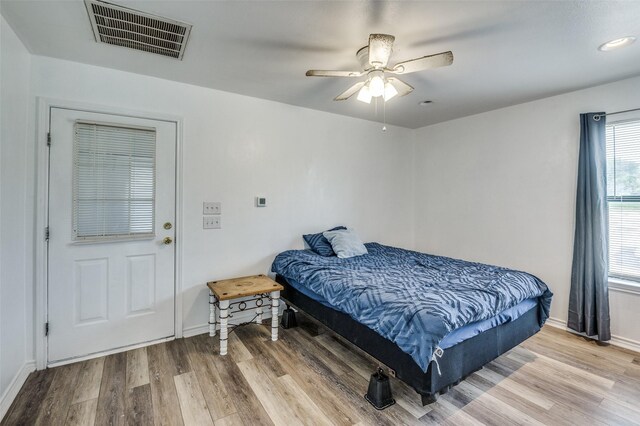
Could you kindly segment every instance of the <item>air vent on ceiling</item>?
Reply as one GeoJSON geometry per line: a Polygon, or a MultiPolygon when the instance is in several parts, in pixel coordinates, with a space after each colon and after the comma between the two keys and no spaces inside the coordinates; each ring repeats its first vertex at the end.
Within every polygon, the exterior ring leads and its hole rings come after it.
{"type": "Polygon", "coordinates": [[[166,56],[182,60],[189,35],[192,26],[175,20],[157,16],[101,1],[85,0],[85,2],[95,36],[96,42],[111,44],[166,56]]]}

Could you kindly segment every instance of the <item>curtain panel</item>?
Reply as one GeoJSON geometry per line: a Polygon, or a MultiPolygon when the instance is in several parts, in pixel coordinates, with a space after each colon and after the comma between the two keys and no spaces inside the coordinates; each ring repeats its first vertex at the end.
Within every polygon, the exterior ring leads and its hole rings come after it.
{"type": "Polygon", "coordinates": [[[606,153],[605,118],[604,113],[588,113],[579,115],[581,122],[576,208],[575,232],[568,320],[568,327],[576,331],[593,337],[600,341],[610,341],[610,325],[608,287],[608,217],[606,171],[606,153]]]}

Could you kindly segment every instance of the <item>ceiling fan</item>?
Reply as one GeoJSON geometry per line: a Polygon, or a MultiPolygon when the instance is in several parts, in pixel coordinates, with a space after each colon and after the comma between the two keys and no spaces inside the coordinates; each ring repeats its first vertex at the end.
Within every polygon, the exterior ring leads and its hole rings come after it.
{"type": "Polygon", "coordinates": [[[368,46],[363,47],[357,51],[356,56],[363,70],[358,71],[307,70],[306,76],[327,77],[359,77],[366,76],[367,80],[358,82],[336,97],[335,101],[346,100],[358,92],[357,99],[363,102],[370,103],[372,98],[382,97],[385,102],[396,96],[403,96],[412,92],[414,88],[396,77],[387,77],[386,74],[402,75],[434,68],[451,65],[453,61],[453,55],[451,51],[426,56],[401,62],[392,67],[388,67],[388,63],[393,50],[394,36],[385,34],[370,34],[368,46]]]}

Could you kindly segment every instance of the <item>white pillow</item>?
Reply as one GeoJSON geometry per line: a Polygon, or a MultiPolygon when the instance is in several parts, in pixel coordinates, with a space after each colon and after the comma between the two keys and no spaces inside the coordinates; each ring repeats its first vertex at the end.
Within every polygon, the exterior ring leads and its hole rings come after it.
{"type": "Polygon", "coordinates": [[[340,230],[322,232],[323,236],[328,240],[337,256],[344,259],[366,254],[369,252],[354,231],[350,229],[340,230]]]}

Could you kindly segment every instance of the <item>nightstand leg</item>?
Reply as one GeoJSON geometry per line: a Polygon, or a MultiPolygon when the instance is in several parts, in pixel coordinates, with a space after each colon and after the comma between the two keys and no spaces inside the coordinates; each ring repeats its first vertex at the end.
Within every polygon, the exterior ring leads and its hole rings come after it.
{"type": "Polygon", "coordinates": [[[280,291],[274,291],[270,293],[271,297],[271,305],[272,313],[271,324],[272,336],[271,341],[277,341],[278,337],[278,323],[279,303],[280,291]]]}
{"type": "Polygon", "coordinates": [[[215,297],[212,291],[210,291],[209,294],[210,315],[209,318],[209,334],[211,337],[215,336],[216,332],[215,305],[215,297]]]}
{"type": "MultiPolygon", "coordinates": [[[[262,322],[262,318],[263,308],[261,304],[260,306],[256,306],[256,318],[255,322],[258,324],[261,324],[262,322]]],[[[263,300],[261,299],[256,299],[259,300],[263,300]]]]}
{"type": "Polygon", "coordinates": [[[220,316],[220,355],[227,355],[228,331],[228,314],[229,300],[224,300],[219,302],[220,316]]]}

